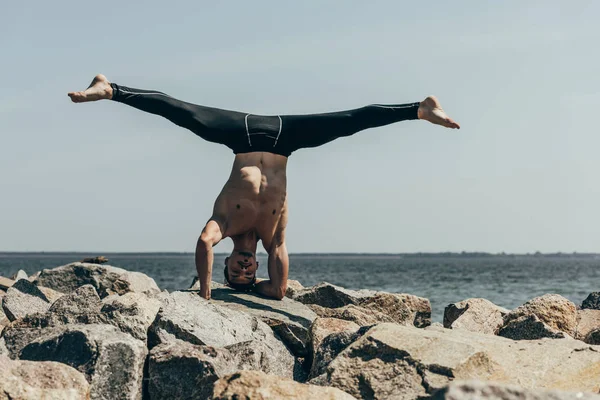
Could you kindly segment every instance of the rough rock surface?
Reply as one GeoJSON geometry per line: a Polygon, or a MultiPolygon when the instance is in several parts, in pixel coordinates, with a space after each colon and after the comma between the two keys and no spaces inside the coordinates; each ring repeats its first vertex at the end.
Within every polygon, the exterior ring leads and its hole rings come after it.
{"type": "Polygon", "coordinates": [[[245,313],[217,305],[203,299],[195,293],[185,292],[176,292],[163,296],[161,308],[149,330],[149,343],[150,347],[163,343],[168,343],[176,339],[182,340],[197,345],[204,345],[216,347],[223,347],[255,340],[256,346],[260,345],[259,355],[265,359],[280,363],[279,371],[286,376],[291,376],[295,361],[293,356],[283,343],[277,339],[270,327],[257,318],[245,313]]]}
{"type": "Polygon", "coordinates": [[[503,337],[515,340],[536,340],[544,338],[559,339],[567,337],[565,333],[551,327],[539,319],[534,313],[530,315],[522,315],[521,317],[511,320],[500,329],[497,334],[503,337]]]}
{"type": "Polygon", "coordinates": [[[470,298],[457,303],[449,304],[445,309],[443,323],[444,327],[450,329],[463,329],[474,332],[478,332],[488,334],[496,334],[499,329],[504,323],[504,318],[510,311],[498,306],[488,300],[481,298],[470,298]]]}
{"type": "Polygon", "coordinates": [[[584,341],[589,344],[596,345],[600,345],[600,328],[592,331],[585,337],[584,341]]]}
{"type": "Polygon", "coordinates": [[[320,374],[320,370],[327,365],[320,366],[319,363],[320,359],[315,356],[318,352],[324,339],[331,335],[331,334],[343,332],[353,333],[357,332],[360,327],[359,325],[353,322],[334,318],[322,318],[318,317],[313,323],[310,330],[311,345],[312,363],[310,376],[316,376],[320,374]]]}
{"type": "Polygon", "coordinates": [[[578,341],[569,339],[557,340],[525,341],[517,342],[497,336],[441,328],[423,329],[384,323],[372,328],[338,355],[327,368],[325,373],[310,382],[335,386],[359,398],[379,398],[412,399],[429,394],[446,385],[451,378],[458,380],[480,379],[499,382],[518,384],[525,388],[539,388],[582,391],[597,393],[600,389],[600,347],[585,345],[578,341]]]}
{"type": "Polygon", "coordinates": [[[119,328],[122,332],[127,333],[137,339],[146,341],[148,329],[153,323],[161,305],[160,299],[150,297],[142,293],[135,293],[131,292],[120,296],[116,295],[112,295],[103,299],[103,304],[100,312],[105,321],[119,328]]]}
{"type": "Polygon", "coordinates": [[[234,310],[240,311],[259,318],[272,328],[274,332],[278,335],[296,356],[303,357],[308,356],[310,347],[309,332],[310,326],[317,316],[312,310],[302,303],[286,298],[278,300],[263,297],[256,294],[237,291],[229,287],[211,289],[211,303],[234,310]]]}
{"type": "Polygon", "coordinates": [[[18,270],[13,276],[12,279],[15,281],[17,281],[21,279],[28,279],[28,276],[26,272],[22,270],[18,270]]]}
{"type": "MultiPolygon", "coordinates": [[[[577,311],[577,326],[575,334],[575,339],[581,340],[585,341],[585,340],[591,332],[597,329],[600,329],[600,310],[592,309],[583,309],[577,311]]],[[[592,344],[599,344],[597,343],[589,343],[592,344]]]]}
{"type": "Polygon", "coordinates": [[[115,327],[107,325],[68,325],[51,335],[45,335],[31,342],[21,350],[19,358],[24,360],[39,361],[57,361],[71,366],[84,374],[91,385],[90,390],[92,399],[141,399],[142,395],[143,368],[147,353],[144,343],[121,332],[115,327]]]}
{"type": "Polygon", "coordinates": [[[44,313],[50,308],[51,302],[39,288],[27,280],[22,279],[16,282],[8,289],[6,294],[2,300],[2,307],[6,316],[11,321],[24,317],[29,314],[40,313],[44,313]]]}
{"type": "Polygon", "coordinates": [[[293,298],[295,294],[304,289],[306,288],[298,281],[292,279],[288,279],[287,283],[287,287],[285,296],[289,298],[293,298]]]}
{"type": "Polygon", "coordinates": [[[350,290],[324,282],[309,288],[299,291],[294,295],[294,299],[305,304],[310,304],[312,309],[320,316],[350,320],[364,326],[379,322],[393,322],[401,324],[411,324],[418,327],[424,327],[431,324],[431,306],[429,300],[408,294],[397,294],[367,290],[350,290]]]}
{"type": "Polygon", "coordinates": [[[9,352],[6,346],[5,341],[3,337],[0,337],[0,356],[9,356],[9,352]]]}
{"type": "Polygon", "coordinates": [[[564,332],[571,336],[575,334],[577,322],[577,312],[575,304],[562,296],[555,294],[545,294],[545,295],[534,298],[525,303],[509,313],[505,318],[505,325],[513,319],[517,319],[523,316],[534,315],[551,328],[564,332]]]}
{"type": "Polygon", "coordinates": [[[537,390],[525,389],[519,386],[502,384],[491,382],[472,380],[470,381],[454,381],[444,388],[435,393],[431,400],[576,400],[580,399],[587,400],[600,400],[600,396],[588,393],[576,392],[537,390]]]}
{"type": "Polygon", "coordinates": [[[14,361],[0,355],[0,399],[37,400],[41,399],[50,400],[84,400],[89,399],[90,387],[84,376],[75,369],[63,364],[54,362],[44,362],[14,361]]]}
{"type": "Polygon", "coordinates": [[[282,379],[256,371],[241,371],[224,377],[218,380],[214,385],[212,400],[235,400],[239,399],[252,400],[282,399],[299,400],[350,400],[355,398],[340,390],[336,389],[298,383],[288,379],[282,379]]]}
{"type": "Polygon", "coordinates": [[[35,285],[48,287],[63,293],[68,293],[83,285],[90,284],[96,289],[101,298],[107,297],[112,294],[124,294],[130,292],[137,292],[151,295],[159,293],[160,291],[154,280],[146,275],[139,272],[133,272],[107,265],[102,265],[76,262],[63,266],[52,269],[46,269],[42,271],[35,281],[35,285]]]}
{"type": "Polygon", "coordinates": [[[591,309],[600,310],[600,292],[592,292],[582,303],[581,309],[591,309]]]}

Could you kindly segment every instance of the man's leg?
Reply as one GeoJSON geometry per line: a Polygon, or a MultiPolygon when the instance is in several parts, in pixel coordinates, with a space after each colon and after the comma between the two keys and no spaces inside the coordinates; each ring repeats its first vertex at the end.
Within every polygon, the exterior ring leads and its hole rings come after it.
{"type": "Polygon", "coordinates": [[[80,92],[72,92],[68,94],[74,102],[79,103],[107,99],[123,103],[143,111],[161,116],[180,126],[188,129],[207,141],[224,144],[231,148],[235,147],[238,142],[245,143],[246,139],[245,114],[237,112],[202,106],[178,100],[161,92],[148,90],[135,89],[111,83],[102,75],[97,75],[87,90],[80,92]]]}
{"type": "Polygon", "coordinates": [[[341,137],[350,136],[362,130],[383,126],[402,121],[421,119],[450,128],[461,128],[458,124],[446,115],[439,102],[435,97],[431,96],[420,102],[396,105],[384,105],[376,104],[356,109],[322,114],[294,115],[282,115],[282,124],[281,148],[285,148],[285,152],[290,153],[301,148],[317,147],[341,137]]]}

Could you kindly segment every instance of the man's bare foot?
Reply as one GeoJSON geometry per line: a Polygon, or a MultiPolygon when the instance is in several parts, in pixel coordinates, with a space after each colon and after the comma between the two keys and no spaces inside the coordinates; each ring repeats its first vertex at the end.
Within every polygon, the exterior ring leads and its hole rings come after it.
{"type": "Polygon", "coordinates": [[[103,99],[111,99],[112,97],[113,91],[110,83],[104,75],[100,74],[94,78],[92,82],[89,86],[85,91],[75,92],[71,92],[67,94],[73,102],[77,103],[95,101],[103,99]]]}
{"type": "Polygon", "coordinates": [[[460,125],[446,115],[446,114],[442,108],[440,103],[435,96],[430,96],[423,100],[420,104],[418,110],[418,118],[431,122],[431,123],[441,125],[449,128],[460,129],[460,125]]]}

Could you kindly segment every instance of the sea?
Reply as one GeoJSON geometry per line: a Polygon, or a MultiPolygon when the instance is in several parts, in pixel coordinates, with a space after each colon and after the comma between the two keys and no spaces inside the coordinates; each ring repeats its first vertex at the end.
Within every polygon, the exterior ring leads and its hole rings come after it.
{"type": "MultiPolygon", "coordinates": [[[[592,292],[600,292],[600,254],[557,253],[553,254],[523,254],[519,255],[476,253],[420,253],[416,254],[291,254],[289,278],[300,281],[304,286],[310,286],[324,281],[350,289],[370,289],[396,293],[407,293],[428,298],[432,306],[432,321],[442,322],[444,309],[448,304],[475,297],[485,298],[502,307],[512,309],[534,297],[548,293],[561,294],[578,305],[592,292]]],[[[142,272],[152,277],[161,289],[172,291],[189,288],[195,275],[194,257],[193,253],[0,253],[0,276],[10,277],[21,269],[30,274],[46,268],[53,268],[89,257],[102,255],[109,259],[108,264],[129,270],[142,272]]],[[[215,254],[213,280],[221,282],[223,278],[222,271],[226,254],[215,254]]],[[[260,266],[258,274],[259,278],[267,278],[267,255],[258,253],[260,266]]]]}

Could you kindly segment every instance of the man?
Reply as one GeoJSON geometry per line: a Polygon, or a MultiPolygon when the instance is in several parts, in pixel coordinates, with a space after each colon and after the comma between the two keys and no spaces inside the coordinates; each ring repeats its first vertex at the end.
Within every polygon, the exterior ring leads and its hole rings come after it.
{"type": "Polygon", "coordinates": [[[225,262],[224,274],[229,286],[239,290],[252,290],[269,297],[280,299],[284,297],[287,285],[289,260],[285,240],[285,231],[287,223],[286,170],[288,158],[292,152],[302,148],[317,147],[340,137],[349,136],[359,131],[405,120],[421,119],[450,128],[460,128],[458,124],[447,116],[434,96],[420,102],[398,105],[372,105],[357,109],[323,114],[264,116],[212,108],[183,102],[161,92],[135,89],[111,83],[102,75],[97,75],[85,91],[67,93],[74,103],[109,99],[123,103],[144,111],[162,116],[176,124],[190,130],[205,140],[226,145],[233,150],[235,157],[230,176],[215,202],[212,215],[197,241],[195,259],[202,297],[209,300],[213,260],[213,247],[223,239],[229,237],[233,240],[234,249],[225,262]],[[260,239],[268,256],[268,280],[256,281],[257,268],[256,249],[260,239]]]}

